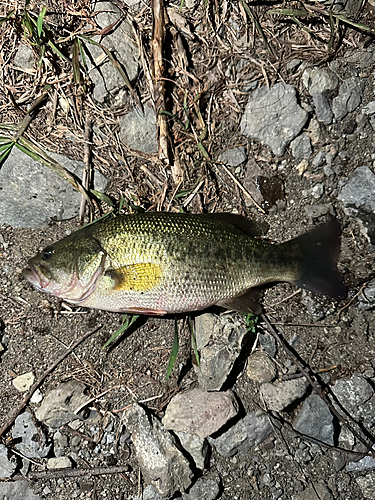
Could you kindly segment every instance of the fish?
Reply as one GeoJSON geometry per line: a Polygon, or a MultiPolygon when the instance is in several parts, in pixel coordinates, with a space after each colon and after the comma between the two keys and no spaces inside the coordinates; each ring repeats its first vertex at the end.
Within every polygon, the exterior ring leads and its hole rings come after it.
{"type": "Polygon", "coordinates": [[[146,212],[110,217],[88,225],[46,248],[29,260],[28,265],[23,271],[23,275],[37,290],[54,295],[73,305],[116,312],[161,316],[203,310],[215,305],[243,312],[259,312],[259,306],[254,299],[254,291],[261,285],[276,282],[288,282],[316,293],[338,299],[346,296],[346,287],[337,269],[341,231],[340,223],[334,218],[287,242],[275,244],[259,237],[256,224],[242,216],[234,214],[198,214],[159,212],[146,212]]]}

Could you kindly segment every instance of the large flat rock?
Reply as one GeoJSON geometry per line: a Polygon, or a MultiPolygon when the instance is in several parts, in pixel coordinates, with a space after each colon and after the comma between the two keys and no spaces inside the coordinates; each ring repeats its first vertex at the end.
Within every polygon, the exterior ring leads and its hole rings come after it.
{"type": "MultiPolygon", "coordinates": [[[[82,195],[57,174],[47,167],[41,164],[22,152],[15,146],[0,170],[0,224],[9,225],[13,227],[36,228],[46,226],[53,220],[63,220],[75,217],[78,213],[82,195]]],[[[72,160],[61,154],[47,152],[47,154],[81,179],[84,166],[83,162],[72,160]]],[[[94,178],[94,186],[96,190],[103,192],[107,185],[107,179],[101,174],[95,171],[94,178]]]]}

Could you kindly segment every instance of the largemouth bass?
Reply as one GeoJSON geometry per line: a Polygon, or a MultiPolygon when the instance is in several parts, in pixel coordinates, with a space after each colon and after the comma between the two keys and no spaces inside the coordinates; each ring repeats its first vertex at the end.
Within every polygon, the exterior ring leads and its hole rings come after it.
{"type": "Polygon", "coordinates": [[[60,297],[72,304],[111,311],[153,315],[160,315],[200,310],[216,305],[245,312],[252,308],[251,289],[266,283],[280,281],[290,282],[319,294],[324,294],[337,298],[345,296],[346,288],[337,270],[336,264],[339,253],[341,228],[335,218],[290,241],[277,245],[254,237],[254,226],[243,217],[229,214],[183,214],[156,212],[149,212],[115,217],[94,223],[78,230],[69,236],[48,247],[31,259],[23,274],[38,290],[60,297]]]}

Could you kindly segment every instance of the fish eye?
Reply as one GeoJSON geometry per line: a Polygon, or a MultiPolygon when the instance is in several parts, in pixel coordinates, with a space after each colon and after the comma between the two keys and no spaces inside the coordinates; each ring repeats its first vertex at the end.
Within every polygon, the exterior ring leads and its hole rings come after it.
{"type": "Polygon", "coordinates": [[[54,247],[47,247],[42,253],[43,259],[46,260],[50,259],[55,251],[53,248],[54,247]]]}

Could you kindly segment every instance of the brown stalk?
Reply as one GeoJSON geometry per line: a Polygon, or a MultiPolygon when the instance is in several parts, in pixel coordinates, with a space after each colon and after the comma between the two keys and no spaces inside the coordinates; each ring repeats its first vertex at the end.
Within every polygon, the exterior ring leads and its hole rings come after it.
{"type": "MultiPolygon", "coordinates": [[[[79,477],[99,475],[122,473],[129,471],[129,465],[121,465],[123,466],[104,467],[100,467],[69,469],[66,468],[46,471],[36,472],[32,472],[27,475],[26,478],[30,480],[47,479],[70,477],[79,477]]],[[[18,480],[24,480],[25,478],[23,475],[12,478],[18,480]]]]}
{"type": "MultiPolygon", "coordinates": [[[[85,124],[85,129],[84,142],[85,140],[84,149],[84,160],[85,166],[82,178],[82,184],[85,190],[88,192],[91,184],[91,146],[92,124],[91,119],[88,117],[85,124]]],[[[83,194],[82,197],[79,213],[79,220],[81,224],[83,223],[86,205],[87,201],[85,196],[83,194]]],[[[89,212],[89,221],[92,222],[92,209],[89,212]]],[[[89,205],[90,209],[93,207],[89,205]]]]}
{"type": "Polygon", "coordinates": [[[183,176],[182,171],[178,163],[175,164],[173,160],[173,152],[172,143],[169,130],[167,115],[160,113],[167,109],[165,96],[166,92],[165,80],[163,79],[165,70],[163,53],[164,55],[165,27],[168,20],[163,0],[152,0],[153,22],[153,27],[152,48],[154,67],[154,99],[155,109],[157,116],[157,121],[159,145],[159,158],[165,163],[171,166],[173,180],[175,184],[182,182],[183,176]]]}

